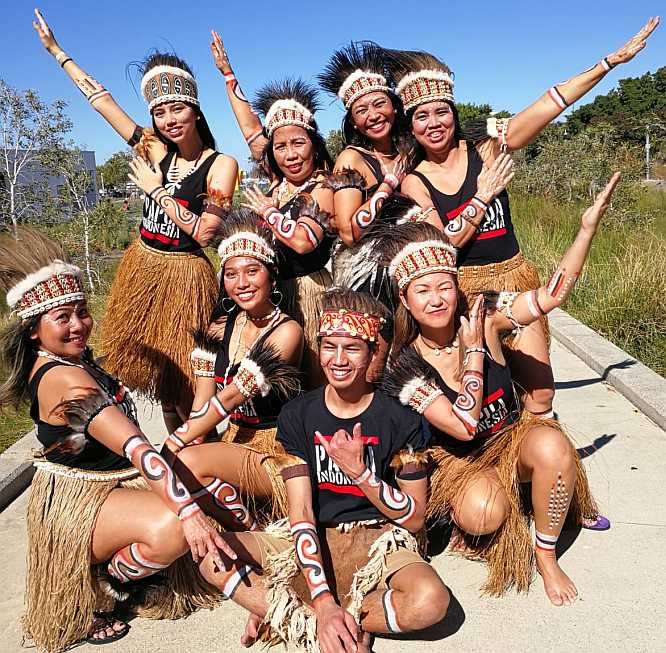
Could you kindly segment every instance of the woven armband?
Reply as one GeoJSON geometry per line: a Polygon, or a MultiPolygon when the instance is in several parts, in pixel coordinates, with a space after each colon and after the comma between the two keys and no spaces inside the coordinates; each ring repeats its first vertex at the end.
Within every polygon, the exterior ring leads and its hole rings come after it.
{"type": "Polygon", "coordinates": [[[190,358],[194,375],[196,377],[214,377],[216,355],[211,352],[196,347],[192,352],[190,358]]]}
{"type": "Polygon", "coordinates": [[[443,394],[442,390],[436,386],[435,382],[430,382],[422,377],[416,377],[404,385],[399,395],[399,399],[402,404],[408,406],[420,414],[423,414],[437,398],[443,394]]]}
{"type": "Polygon", "coordinates": [[[270,392],[271,386],[267,381],[260,367],[251,359],[246,357],[241,362],[233,381],[240,393],[247,399],[249,399],[260,394],[264,397],[270,392]]]}

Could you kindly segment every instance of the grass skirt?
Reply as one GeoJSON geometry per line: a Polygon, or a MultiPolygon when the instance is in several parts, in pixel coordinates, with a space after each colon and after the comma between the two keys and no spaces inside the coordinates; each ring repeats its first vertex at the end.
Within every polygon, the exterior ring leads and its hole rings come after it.
{"type": "MultiPolygon", "coordinates": [[[[327,528],[320,533],[324,566],[329,585],[338,602],[350,612],[358,622],[364,597],[378,586],[385,573],[387,557],[402,548],[417,552],[418,546],[415,538],[407,531],[395,525],[359,522],[354,524],[344,524],[345,528],[327,528]]],[[[275,644],[281,642],[303,647],[310,653],[320,653],[316,637],[316,616],[309,604],[310,594],[297,563],[288,521],[283,520],[266,528],[266,533],[290,541],[290,547],[276,556],[270,556],[265,569],[266,599],[269,607],[264,622],[270,626],[270,641],[275,644]]]]}
{"type": "Polygon", "coordinates": [[[325,381],[319,362],[318,342],[317,335],[322,305],[322,293],[332,285],[332,279],[328,270],[323,269],[305,276],[299,277],[293,280],[295,287],[294,293],[295,301],[295,317],[302,326],[304,331],[304,349],[301,367],[304,374],[304,389],[309,390],[320,386],[325,381]]]}
{"type": "MultiPolygon", "coordinates": [[[[525,259],[520,252],[507,261],[479,266],[462,266],[458,268],[458,286],[469,307],[478,293],[488,290],[499,292],[503,291],[512,292],[523,292],[541,287],[537,271],[533,264],[525,259]]],[[[547,316],[541,316],[540,321],[547,339],[549,342],[549,330],[547,316]]],[[[513,339],[507,339],[504,343],[510,346],[513,339]]]]}
{"type": "MultiPolygon", "coordinates": [[[[146,483],[133,468],[117,472],[91,472],[40,461],[31,485],[27,514],[28,544],[25,611],[21,621],[25,636],[33,640],[38,650],[57,652],[87,636],[101,592],[92,569],[92,535],[99,511],[110,493],[118,487],[147,489],[146,483]]],[[[191,613],[199,607],[214,607],[218,604],[217,591],[205,584],[190,556],[186,554],[164,571],[166,582],[137,612],[140,616],[151,618],[177,618],[191,613]]]]}
{"type": "MultiPolygon", "coordinates": [[[[503,525],[492,535],[475,538],[470,557],[484,559],[488,565],[489,572],[487,581],[482,587],[482,593],[499,596],[515,585],[517,592],[527,592],[531,581],[534,567],[534,549],[529,527],[530,514],[521,497],[517,465],[520,448],[525,438],[533,427],[543,425],[556,429],[568,437],[558,421],[540,419],[524,410],[519,422],[488,439],[477,449],[461,457],[459,448],[456,443],[432,448],[432,457],[435,467],[430,479],[431,494],[426,510],[426,519],[440,519],[449,514],[451,507],[461,496],[468,484],[482,472],[495,468],[508,498],[509,514],[503,525]]],[[[598,514],[598,509],[591,493],[584,468],[571,442],[576,468],[576,477],[574,494],[570,505],[568,518],[579,524],[583,517],[595,518],[598,514]]]]}
{"type": "Polygon", "coordinates": [[[231,423],[222,438],[222,442],[238,444],[262,456],[260,462],[271,481],[272,487],[272,496],[265,500],[257,500],[258,488],[255,462],[249,457],[244,458],[240,474],[239,492],[244,503],[262,526],[288,516],[288,508],[286,490],[280,472],[282,465],[280,460],[286,456],[284,448],[276,439],[277,428],[259,429],[252,429],[231,423]]]}
{"type": "Polygon", "coordinates": [[[195,346],[191,334],[191,330],[207,328],[218,291],[218,284],[213,268],[203,252],[191,253],[163,253],[149,247],[138,238],[127,249],[114,279],[102,328],[102,349],[105,356],[105,368],[118,377],[129,387],[163,403],[175,405],[190,404],[193,396],[193,381],[191,372],[190,353],[195,346]]]}

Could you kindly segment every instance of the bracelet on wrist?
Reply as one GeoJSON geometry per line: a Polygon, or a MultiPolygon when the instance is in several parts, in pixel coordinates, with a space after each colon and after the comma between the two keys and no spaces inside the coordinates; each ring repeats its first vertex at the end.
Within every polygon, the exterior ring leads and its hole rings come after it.
{"type": "Polygon", "coordinates": [[[71,58],[62,50],[55,55],[54,56],[57,62],[62,66],[64,61],[71,58]]]}
{"type": "Polygon", "coordinates": [[[479,347],[471,347],[466,349],[465,354],[463,361],[463,365],[466,366],[468,363],[470,355],[474,353],[479,353],[485,356],[486,352],[485,348],[479,347]]]}
{"type": "Polygon", "coordinates": [[[232,70],[223,74],[224,75],[225,83],[229,84],[237,80],[232,70]]]}
{"type": "Polygon", "coordinates": [[[354,485],[358,485],[367,481],[373,476],[373,472],[366,466],[362,473],[358,476],[350,479],[354,485]]]}
{"type": "Polygon", "coordinates": [[[599,63],[606,72],[610,71],[611,69],[615,67],[615,65],[611,64],[607,57],[604,57],[599,63]]]}
{"type": "Polygon", "coordinates": [[[489,207],[489,202],[486,201],[477,195],[475,195],[470,201],[471,203],[476,205],[477,207],[485,211],[487,211],[489,207]]]}

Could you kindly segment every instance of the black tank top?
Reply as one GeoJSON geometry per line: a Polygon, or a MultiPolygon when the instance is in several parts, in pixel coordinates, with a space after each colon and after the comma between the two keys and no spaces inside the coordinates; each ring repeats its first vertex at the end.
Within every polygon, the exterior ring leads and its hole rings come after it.
{"type": "MultiPolygon", "coordinates": [[[[488,354],[484,359],[483,380],[484,384],[482,405],[477,432],[473,441],[469,443],[473,448],[477,446],[479,440],[489,437],[518,420],[520,413],[519,403],[516,395],[508,365],[502,365],[497,362],[488,354]]],[[[449,387],[439,373],[437,373],[436,380],[439,387],[452,404],[456,401],[459,392],[449,387]]],[[[431,425],[431,430],[436,436],[445,441],[451,441],[450,436],[431,425]]]]}
{"type": "MultiPolygon", "coordinates": [[[[236,409],[230,416],[232,422],[240,426],[256,430],[274,427],[279,413],[284,403],[272,390],[267,396],[263,397],[259,395],[247,401],[236,409]]],[[[239,312],[234,311],[227,319],[222,340],[223,346],[217,355],[215,365],[215,379],[218,391],[233,382],[234,376],[238,369],[239,363],[234,364],[229,370],[227,377],[225,374],[229,365],[229,349],[234,326],[239,312]]],[[[257,344],[263,344],[270,335],[281,325],[292,320],[290,316],[284,316],[277,324],[268,330],[260,338],[257,344]]]]}
{"type": "MultiPolygon", "coordinates": [[[[76,434],[68,425],[52,425],[40,419],[38,396],[38,387],[45,374],[53,367],[65,365],[57,361],[50,361],[37,370],[30,381],[28,388],[32,401],[30,409],[30,415],[36,425],[37,437],[46,452],[44,457],[47,461],[70,467],[93,471],[113,471],[131,468],[133,464],[124,457],[117,454],[98,441],[87,432],[83,434],[76,434]],[[85,437],[85,445],[82,451],[74,453],[69,449],[67,439],[71,436],[85,437]]],[[[86,366],[86,370],[100,386],[108,398],[112,401],[138,426],[134,403],[122,384],[99,368],[86,366]]]]}
{"type": "MultiPolygon", "coordinates": [[[[330,259],[334,238],[325,233],[324,237],[317,247],[310,252],[303,254],[299,253],[280,241],[276,242],[278,257],[279,278],[286,280],[302,277],[324,269],[330,259]]],[[[299,195],[296,195],[278,209],[285,215],[289,214],[293,220],[297,220],[299,216],[296,212],[296,201],[299,195]]],[[[313,182],[300,192],[308,194],[313,191],[318,182],[313,182]]]]}
{"type": "Polygon", "coordinates": [[[381,164],[376,157],[361,149],[353,146],[349,146],[345,149],[350,149],[355,151],[362,157],[364,161],[371,169],[376,180],[375,184],[371,186],[367,186],[364,191],[364,202],[366,202],[377,190],[384,179],[384,175],[381,164]]]}
{"type": "MultiPolygon", "coordinates": [[[[458,266],[482,265],[507,261],[519,252],[519,245],[515,237],[511,219],[508,193],[504,190],[499,196],[494,199],[484,217],[476,234],[458,251],[458,266]]],[[[467,171],[466,176],[459,190],[453,195],[444,194],[435,187],[423,173],[416,171],[411,172],[420,179],[430,194],[431,199],[443,222],[456,218],[469,203],[477,191],[477,179],[483,167],[483,160],[472,143],[467,142],[467,171]]]]}
{"type": "MultiPolygon", "coordinates": [[[[162,251],[175,252],[194,252],[201,249],[201,245],[189,235],[181,230],[150,197],[146,196],[144,200],[142,223],[140,229],[141,238],[144,243],[152,248],[162,251]]],[[[164,187],[177,202],[196,215],[201,215],[203,211],[203,204],[207,190],[207,174],[220,153],[214,152],[204,162],[187,174],[181,180],[174,182],[168,181],[168,172],[176,152],[169,152],[159,164],[164,180],[164,187]]]]}

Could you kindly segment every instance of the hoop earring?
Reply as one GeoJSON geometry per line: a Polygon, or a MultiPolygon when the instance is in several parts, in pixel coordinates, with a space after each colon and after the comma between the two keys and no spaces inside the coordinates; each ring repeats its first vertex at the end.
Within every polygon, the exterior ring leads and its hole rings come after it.
{"type": "Polygon", "coordinates": [[[237,307],[236,303],[230,298],[225,296],[222,300],[222,306],[224,311],[229,314],[233,312],[237,307]],[[225,305],[226,300],[233,302],[232,303],[231,307],[228,308],[226,303],[225,305]]]}
{"type": "Polygon", "coordinates": [[[270,303],[275,307],[278,307],[281,303],[283,299],[283,294],[281,290],[277,289],[273,289],[270,294],[269,299],[270,303]],[[279,299],[277,301],[273,301],[273,298],[272,300],[273,295],[279,295],[279,299]]]}

